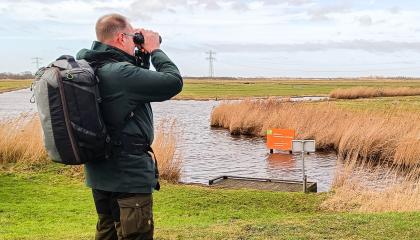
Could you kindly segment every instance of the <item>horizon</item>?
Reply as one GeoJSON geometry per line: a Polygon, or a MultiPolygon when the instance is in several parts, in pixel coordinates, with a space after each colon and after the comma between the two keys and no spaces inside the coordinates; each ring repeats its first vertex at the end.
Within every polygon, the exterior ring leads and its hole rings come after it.
{"type": "Polygon", "coordinates": [[[125,1],[116,0],[92,1],[47,1],[43,0],[27,1],[0,1],[1,20],[6,23],[0,27],[0,50],[3,58],[8,60],[0,62],[0,72],[20,73],[26,71],[36,72],[34,57],[42,58],[41,65],[46,65],[62,54],[76,55],[77,51],[83,48],[89,48],[95,37],[94,26],[98,17],[111,12],[118,12],[128,17],[135,27],[145,27],[159,32],[163,39],[162,48],[179,67],[183,76],[207,77],[209,73],[209,64],[206,53],[211,50],[216,52],[214,65],[215,78],[228,77],[257,78],[354,78],[374,76],[419,78],[420,74],[420,17],[417,13],[420,8],[420,3],[405,0],[396,3],[389,0],[377,1],[283,0],[279,1],[263,0],[223,1],[193,0],[175,0],[169,1],[157,0],[144,2],[135,0],[125,1]],[[62,16],[53,14],[57,8],[67,9],[67,14],[62,16]]]}

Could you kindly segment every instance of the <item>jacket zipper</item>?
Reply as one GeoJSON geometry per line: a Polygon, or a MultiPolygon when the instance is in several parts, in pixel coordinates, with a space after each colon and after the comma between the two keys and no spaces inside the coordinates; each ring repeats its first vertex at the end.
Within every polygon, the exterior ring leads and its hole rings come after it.
{"type": "Polygon", "coordinates": [[[68,114],[68,108],[64,93],[64,86],[62,80],[62,78],[60,72],[56,67],[55,69],[58,76],[58,86],[60,94],[60,96],[63,108],[64,118],[66,126],[67,131],[69,136],[72,149],[77,162],[81,163],[80,157],[78,151],[75,141],[74,135],[72,130],[70,129],[72,128],[68,114]]]}

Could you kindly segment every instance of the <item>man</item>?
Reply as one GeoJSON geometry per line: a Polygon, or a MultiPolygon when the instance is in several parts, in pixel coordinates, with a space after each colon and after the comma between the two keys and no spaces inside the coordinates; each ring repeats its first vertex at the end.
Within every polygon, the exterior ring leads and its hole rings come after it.
{"type": "Polygon", "coordinates": [[[152,208],[152,194],[154,189],[159,189],[157,166],[152,153],[148,152],[153,139],[153,117],[150,102],[162,101],[167,100],[179,93],[182,89],[183,81],[179,71],[175,65],[160,48],[159,35],[152,31],[141,29],[134,29],[123,15],[116,14],[111,14],[100,17],[96,24],[97,41],[94,42],[91,49],[82,49],[77,55],[77,59],[84,59],[97,68],[96,73],[99,79],[99,89],[102,100],[101,107],[105,123],[112,140],[112,153],[109,158],[87,163],[85,167],[87,186],[91,187],[98,216],[97,229],[95,239],[153,239],[154,226],[152,208]],[[134,33],[141,33],[146,41],[140,46],[136,46],[132,39],[134,33]],[[156,71],[148,70],[150,63],[150,58],[156,71]],[[136,47],[141,50],[135,52],[136,47]]]}

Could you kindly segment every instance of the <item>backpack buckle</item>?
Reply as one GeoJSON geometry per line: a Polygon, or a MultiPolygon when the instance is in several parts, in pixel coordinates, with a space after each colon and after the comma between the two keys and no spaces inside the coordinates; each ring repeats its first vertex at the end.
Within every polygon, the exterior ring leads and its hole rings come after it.
{"type": "Polygon", "coordinates": [[[72,80],[74,78],[72,74],[69,72],[67,72],[66,75],[66,77],[68,80],[72,80]]]}

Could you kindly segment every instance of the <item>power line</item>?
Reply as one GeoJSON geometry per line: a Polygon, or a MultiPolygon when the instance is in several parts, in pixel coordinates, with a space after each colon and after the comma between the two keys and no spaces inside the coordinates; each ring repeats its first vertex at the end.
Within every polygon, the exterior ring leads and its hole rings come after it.
{"type": "Polygon", "coordinates": [[[39,69],[41,64],[42,58],[38,57],[35,57],[31,59],[35,61],[31,62],[36,65],[36,69],[38,70],[39,69]]]}
{"type": "Polygon", "coordinates": [[[205,59],[209,60],[209,74],[210,78],[213,78],[214,76],[214,70],[213,61],[217,60],[212,56],[217,53],[215,51],[214,53],[211,49],[210,51],[205,53],[210,54],[208,55],[210,56],[205,59]]]}

